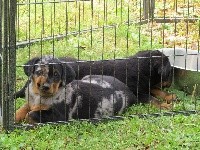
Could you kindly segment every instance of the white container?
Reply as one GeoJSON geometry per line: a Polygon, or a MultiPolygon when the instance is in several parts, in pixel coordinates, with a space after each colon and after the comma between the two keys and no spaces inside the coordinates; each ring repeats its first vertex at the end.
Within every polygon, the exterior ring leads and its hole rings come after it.
{"type": "Polygon", "coordinates": [[[197,95],[200,96],[200,51],[182,48],[161,48],[163,49],[158,49],[162,52],[167,56],[168,56],[172,67],[174,67],[174,87],[180,90],[182,90],[190,94],[194,93],[193,92],[197,95]]]}
{"type": "Polygon", "coordinates": [[[168,56],[171,64],[174,67],[186,70],[195,71],[196,71],[200,72],[200,52],[199,52],[196,50],[187,49],[183,48],[165,48],[161,49],[158,49],[162,52],[167,56],[168,56]]]}

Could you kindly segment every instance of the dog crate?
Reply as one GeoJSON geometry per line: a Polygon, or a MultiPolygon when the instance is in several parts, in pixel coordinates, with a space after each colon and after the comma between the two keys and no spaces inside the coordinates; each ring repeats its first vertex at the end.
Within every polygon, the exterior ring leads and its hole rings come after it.
{"type": "MultiPolygon", "coordinates": [[[[14,93],[22,88],[28,79],[23,70],[24,64],[32,58],[38,56],[51,55],[54,57],[60,57],[65,56],[77,59],[77,63],[84,61],[92,62],[113,59],[115,60],[124,59],[142,50],[151,50],[158,49],[169,57],[173,70],[173,75],[172,88],[168,89],[169,92],[177,94],[180,100],[177,104],[175,103],[170,112],[176,112],[181,113],[185,111],[192,113],[199,110],[199,84],[200,80],[199,75],[199,56],[200,22],[199,18],[200,14],[200,5],[198,0],[117,0],[112,1],[108,0],[22,0],[0,0],[0,46],[1,50],[0,65],[1,76],[0,80],[1,86],[0,104],[1,114],[1,124],[6,129],[11,129],[15,127],[14,122],[15,112],[24,102],[24,98],[19,98],[15,99],[14,93]],[[179,78],[178,74],[185,75],[179,78]]],[[[149,105],[145,106],[140,105],[131,108],[129,116],[133,114],[148,114],[166,112],[160,109],[151,109],[149,105]]]]}

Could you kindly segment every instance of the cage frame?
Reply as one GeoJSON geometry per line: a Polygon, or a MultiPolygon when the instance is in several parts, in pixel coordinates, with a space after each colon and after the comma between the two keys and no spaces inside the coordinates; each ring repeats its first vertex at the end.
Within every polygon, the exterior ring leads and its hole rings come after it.
{"type": "MultiPolygon", "coordinates": [[[[2,124],[4,129],[9,130],[13,129],[14,125],[14,109],[15,111],[14,104],[15,82],[11,82],[16,79],[16,68],[14,67],[16,64],[16,50],[25,46],[28,44],[33,44],[39,42],[41,42],[41,39],[37,39],[27,41],[23,41],[19,43],[16,43],[16,33],[15,28],[16,24],[17,0],[1,0],[0,3],[0,9],[1,7],[0,16],[0,56],[1,54],[0,61],[0,70],[1,74],[0,83],[2,83],[2,86],[0,86],[0,90],[2,94],[1,96],[0,94],[0,101],[2,105],[2,124]]],[[[154,13],[155,5],[155,0],[143,0],[143,9],[144,7],[143,14],[143,20],[141,20],[137,23],[135,24],[141,24],[139,25],[145,24],[151,21],[154,21],[158,23],[175,23],[179,22],[184,19],[176,18],[154,18],[153,13],[154,13]]],[[[54,39],[62,39],[66,36],[64,33],[63,35],[59,35],[52,37],[47,37],[42,39],[42,40],[46,41],[54,39]]],[[[91,28],[91,29],[75,32],[68,33],[68,35],[70,34],[75,35],[80,34],[85,32],[89,32],[92,30],[96,30],[96,28],[91,28]]],[[[186,22],[193,22],[198,20],[198,18],[184,18],[185,23],[186,22]]],[[[114,24],[113,26],[103,26],[104,29],[104,27],[111,28],[115,28],[114,24]]],[[[132,22],[128,22],[129,25],[132,22]]]]}

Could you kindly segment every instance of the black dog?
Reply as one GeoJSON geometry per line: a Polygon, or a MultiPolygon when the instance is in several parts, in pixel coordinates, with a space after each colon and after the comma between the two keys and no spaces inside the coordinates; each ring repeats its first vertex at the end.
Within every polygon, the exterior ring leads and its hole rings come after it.
{"type": "MultiPolygon", "coordinates": [[[[173,94],[169,94],[160,90],[162,88],[169,87],[171,84],[171,77],[172,79],[171,70],[171,66],[169,61],[167,57],[161,52],[157,50],[153,51],[147,50],[149,51],[143,51],[139,52],[135,55],[127,58],[128,59],[116,60],[101,61],[87,62],[78,62],[70,64],[77,74],[76,79],[80,79],[86,75],[90,74],[93,75],[106,75],[115,77],[127,85],[130,89],[137,97],[139,103],[145,103],[151,101],[156,104],[160,105],[159,101],[152,96],[159,97],[169,102],[177,97],[173,94]]],[[[40,58],[34,58],[28,62],[24,68],[25,74],[29,76],[33,67],[29,67],[34,64],[40,58]]],[[[68,62],[68,58],[62,58],[62,61],[68,62]]],[[[171,105],[161,105],[161,107],[166,107],[167,109],[171,105]]],[[[22,90],[21,93],[25,90],[22,90]]]]}
{"type": "Polygon", "coordinates": [[[38,60],[33,68],[30,77],[30,82],[26,89],[26,98],[28,102],[23,106],[16,112],[16,122],[19,122],[25,119],[29,123],[47,122],[54,121],[66,121],[70,119],[80,119],[95,118],[99,118],[103,116],[109,116],[121,114],[126,108],[132,105],[137,102],[135,96],[124,83],[115,78],[110,76],[95,75],[91,75],[86,76],[81,80],[74,80],[75,76],[75,72],[68,64],[64,64],[59,60],[55,58],[48,56],[38,60]]]}

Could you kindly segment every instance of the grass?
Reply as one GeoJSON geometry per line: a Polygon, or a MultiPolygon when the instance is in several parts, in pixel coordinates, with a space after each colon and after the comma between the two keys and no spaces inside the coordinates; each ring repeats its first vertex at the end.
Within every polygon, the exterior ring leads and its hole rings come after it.
{"type": "MultiPolygon", "coordinates": [[[[185,41],[179,42],[175,40],[170,43],[167,39],[169,35],[174,35],[174,24],[156,24],[153,22],[143,25],[125,24],[126,20],[138,22],[140,14],[140,3],[133,1],[122,0],[118,1],[99,0],[93,2],[93,11],[91,5],[91,1],[87,2],[52,3],[32,5],[18,5],[19,14],[18,12],[16,27],[17,31],[17,42],[61,34],[64,34],[85,29],[89,29],[99,27],[98,30],[75,35],[67,35],[67,37],[61,40],[44,41],[18,49],[17,54],[16,90],[20,89],[27,80],[22,68],[23,64],[33,57],[43,55],[68,56],[85,60],[95,60],[121,58],[135,54],[138,50],[154,49],[164,47],[180,46],[185,47],[185,41]],[[111,28],[100,28],[104,25],[116,25],[111,28]]],[[[7,134],[3,129],[0,133],[0,149],[69,149],[143,149],[199,149],[199,143],[200,115],[194,115],[186,116],[180,115],[173,117],[166,117],[164,116],[156,118],[152,117],[145,119],[136,117],[118,121],[111,121],[95,125],[87,122],[76,122],[64,125],[47,125],[30,130],[17,129],[7,134]]],[[[197,97],[195,102],[193,97],[187,95],[183,92],[172,88],[169,91],[177,94],[181,102],[174,104],[173,110],[200,110],[199,98],[197,97]]],[[[149,105],[137,105],[128,109],[124,116],[128,116],[131,114],[145,114],[166,111],[150,107],[149,105]]],[[[190,37],[187,44],[191,46],[194,41],[198,41],[199,24],[197,21],[189,28],[187,37],[190,37]]],[[[176,36],[186,37],[187,23],[182,22],[176,25],[176,36]]],[[[163,17],[163,1],[159,0],[156,4],[157,17],[163,17]]],[[[169,18],[174,11],[174,0],[171,0],[166,7],[166,14],[169,18]]],[[[178,7],[181,11],[186,8],[183,0],[178,2],[178,7]]],[[[16,109],[24,103],[24,99],[16,99],[16,109]]],[[[196,8],[200,7],[197,0],[192,2],[196,8]]],[[[29,1],[18,0],[19,3],[25,3],[29,1]]],[[[193,12],[189,15],[197,15],[198,11],[193,12]]],[[[180,17],[186,14],[181,12],[180,17]]],[[[36,1],[30,0],[31,3],[36,1]]],[[[47,2],[47,0],[42,1],[47,2]]]]}
{"type": "Polygon", "coordinates": [[[47,149],[51,150],[58,149],[93,149],[97,150],[104,149],[160,149],[199,149],[200,125],[200,115],[194,115],[186,116],[178,115],[174,117],[164,117],[164,116],[156,118],[152,117],[147,119],[142,119],[137,117],[130,119],[126,119],[122,121],[118,121],[112,122],[102,123],[95,125],[90,123],[84,122],[76,122],[66,125],[57,125],[55,126],[47,125],[43,127],[38,127],[37,129],[25,131],[23,130],[16,130],[9,134],[4,134],[0,133],[0,148],[5,149],[34,149],[38,150],[43,149],[47,149]]]}

